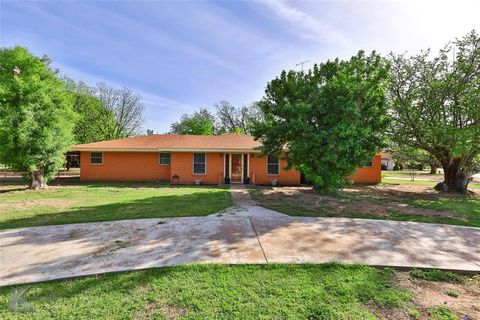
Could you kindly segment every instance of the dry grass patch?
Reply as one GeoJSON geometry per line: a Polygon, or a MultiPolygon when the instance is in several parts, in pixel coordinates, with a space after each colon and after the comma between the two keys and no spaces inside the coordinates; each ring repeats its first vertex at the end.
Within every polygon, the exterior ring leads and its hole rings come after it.
{"type": "Polygon", "coordinates": [[[414,185],[399,185],[386,184],[374,186],[352,186],[332,195],[322,195],[314,191],[309,187],[258,187],[251,189],[252,196],[259,205],[291,215],[303,216],[346,217],[428,222],[475,226],[480,226],[480,190],[470,196],[465,196],[453,194],[440,194],[428,186],[414,185]]]}
{"type": "Polygon", "coordinates": [[[480,319],[480,278],[477,276],[470,278],[466,278],[464,282],[460,282],[452,283],[436,281],[429,281],[411,277],[407,272],[397,272],[394,279],[395,284],[399,287],[413,293],[413,307],[419,311],[421,315],[420,319],[428,319],[428,309],[435,307],[444,306],[449,309],[461,319],[464,315],[468,315],[470,319],[480,319]]]}

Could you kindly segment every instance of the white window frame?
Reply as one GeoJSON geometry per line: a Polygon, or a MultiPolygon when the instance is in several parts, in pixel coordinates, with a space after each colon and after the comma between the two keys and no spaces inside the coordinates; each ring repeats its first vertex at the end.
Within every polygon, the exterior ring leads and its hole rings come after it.
{"type": "Polygon", "coordinates": [[[159,164],[163,166],[170,166],[171,164],[171,152],[160,152],[159,155],[159,164]],[[162,154],[168,154],[169,156],[169,162],[170,163],[166,164],[161,163],[161,160],[162,154]]]}
{"type": "MultiPolygon", "coordinates": [[[[196,152],[192,154],[192,173],[193,175],[197,175],[201,176],[206,175],[207,171],[207,153],[197,152],[196,152]],[[195,158],[195,154],[204,154],[204,160],[205,158],[204,164],[205,168],[203,173],[195,173],[195,163],[196,165],[195,158]]],[[[201,163],[196,163],[199,164],[201,163]]]]}
{"type": "MultiPolygon", "coordinates": [[[[276,157],[277,159],[278,173],[270,174],[268,168],[269,170],[269,165],[273,165],[275,163],[269,163],[269,158],[268,160],[269,156],[268,154],[266,157],[266,172],[267,176],[276,176],[280,175],[280,158],[278,157],[276,157]]],[[[270,156],[274,156],[275,155],[270,155],[270,156]]]]}
{"type": "Polygon", "coordinates": [[[103,162],[104,158],[104,153],[102,152],[90,152],[89,159],[90,164],[93,165],[103,165],[104,161],[103,162]],[[100,163],[92,163],[92,154],[95,154],[93,153],[97,154],[101,154],[101,156],[102,162],[100,163]]]}

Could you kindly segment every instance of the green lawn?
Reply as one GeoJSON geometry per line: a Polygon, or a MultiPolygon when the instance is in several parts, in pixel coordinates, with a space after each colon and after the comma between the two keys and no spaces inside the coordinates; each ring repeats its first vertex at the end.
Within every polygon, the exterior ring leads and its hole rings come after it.
{"type": "MultiPolygon", "coordinates": [[[[411,171],[410,171],[406,169],[405,170],[399,171],[394,171],[382,170],[382,176],[395,176],[408,177],[411,175],[411,171]]],[[[430,170],[426,170],[419,170],[415,171],[417,177],[428,178],[443,178],[443,174],[442,173],[430,174],[430,170]]]]}
{"type": "Polygon", "coordinates": [[[46,190],[33,191],[25,189],[22,184],[0,183],[0,229],[36,226],[129,219],[192,216],[202,216],[214,213],[231,206],[231,197],[229,189],[220,187],[170,186],[152,183],[104,183],[82,184],[67,186],[54,186],[46,190]]]}
{"type": "Polygon", "coordinates": [[[26,293],[25,300],[31,304],[36,312],[23,314],[8,312],[8,298],[12,287],[0,288],[0,318],[5,319],[186,319],[369,319],[377,319],[372,312],[372,306],[389,309],[394,307],[403,308],[409,303],[411,296],[409,292],[396,288],[393,283],[394,271],[390,269],[380,270],[365,266],[335,264],[313,265],[209,265],[190,265],[87,277],[69,280],[47,282],[35,285],[26,293]]]}
{"type": "MultiPolygon", "coordinates": [[[[414,185],[429,186],[433,187],[439,182],[420,180],[413,180],[415,181],[400,179],[382,177],[382,183],[387,184],[401,184],[414,185]]],[[[469,189],[480,189],[480,183],[470,183],[469,185],[469,189]]]]}

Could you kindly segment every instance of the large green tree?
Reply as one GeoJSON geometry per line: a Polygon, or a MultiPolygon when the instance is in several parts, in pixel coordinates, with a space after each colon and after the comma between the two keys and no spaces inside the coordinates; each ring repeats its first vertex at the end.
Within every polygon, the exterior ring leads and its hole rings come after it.
{"type": "Polygon", "coordinates": [[[95,89],[88,86],[82,82],[75,83],[73,80],[65,79],[66,86],[71,93],[73,100],[73,108],[77,115],[74,130],[75,143],[87,143],[111,139],[115,137],[112,133],[115,126],[115,117],[112,111],[106,108],[96,96],[95,89]]]}
{"type": "Polygon", "coordinates": [[[308,179],[313,182],[318,189],[333,190],[340,188],[349,183],[349,178],[357,168],[365,165],[384,144],[384,136],[388,123],[386,98],[388,73],[388,64],[384,59],[374,52],[368,55],[361,51],[348,61],[336,60],[316,65],[308,72],[285,71],[267,85],[265,95],[259,104],[265,116],[265,120],[257,126],[254,134],[263,144],[263,153],[273,154],[285,157],[289,167],[295,167],[305,174],[308,179]]]}
{"type": "Polygon", "coordinates": [[[440,163],[444,171],[444,181],[436,186],[436,190],[466,193],[475,167],[475,159],[480,153],[480,36],[473,31],[461,39],[457,39],[442,49],[436,57],[431,58],[429,51],[410,57],[403,55],[392,55],[391,84],[390,91],[392,123],[391,130],[391,139],[400,145],[422,149],[434,156],[440,163]]]}
{"type": "Polygon", "coordinates": [[[0,48],[0,162],[9,166],[13,169],[24,173],[31,189],[46,188],[47,182],[64,162],[66,152],[73,142],[74,113],[72,109],[71,95],[67,91],[62,80],[58,78],[55,71],[51,69],[49,59],[45,57],[40,58],[33,55],[25,48],[17,46],[13,48],[0,48]]]}
{"type": "Polygon", "coordinates": [[[171,125],[171,133],[184,135],[188,134],[195,135],[211,135],[215,133],[214,123],[215,119],[213,115],[205,108],[201,108],[197,110],[192,114],[183,114],[180,120],[176,122],[171,125]]]}

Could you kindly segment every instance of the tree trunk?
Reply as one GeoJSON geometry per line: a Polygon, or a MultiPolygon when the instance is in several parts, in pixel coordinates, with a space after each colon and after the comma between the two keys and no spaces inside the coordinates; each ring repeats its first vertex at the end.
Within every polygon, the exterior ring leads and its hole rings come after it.
{"type": "Polygon", "coordinates": [[[437,172],[438,167],[436,165],[432,165],[431,163],[430,168],[430,173],[428,174],[436,174],[437,172]]]}
{"type": "Polygon", "coordinates": [[[42,165],[38,170],[30,173],[30,182],[29,189],[37,190],[40,189],[47,189],[48,187],[44,175],[44,168],[42,165]]]}
{"type": "Polygon", "coordinates": [[[450,192],[459,192],[463,194],[466,194],[468,190],[468,185],[472,179],[470,172],[466,172],[462,171],[461,164],[461,158],[453,158],[447,163],[441,163],[444,171],[444,180],[442,183],[438,183],[435,187],[435,190],[439,191],[450,192]]]}

